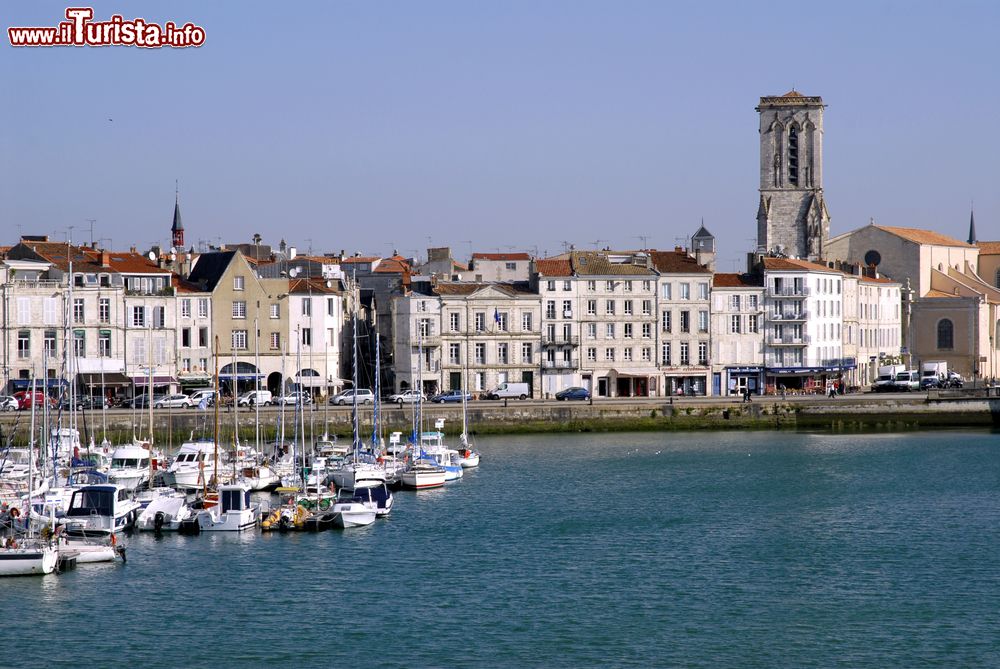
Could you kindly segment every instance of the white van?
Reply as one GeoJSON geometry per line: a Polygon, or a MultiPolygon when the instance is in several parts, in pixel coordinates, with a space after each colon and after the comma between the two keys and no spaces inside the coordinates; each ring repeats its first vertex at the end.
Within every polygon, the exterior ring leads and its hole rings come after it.
{"type": "Polygon", "coordinates": [[[516,383],[502,383],[492,390],[486,393],[486,398],[494,400],[506,398],[515,398],[523,400],[529,396],[530,392],[529,383],[518,382],[516,383]]]}
{"type": "Polygon", "coordinates": [[[272,404],[272,393],[267,390],[251,390],[240,395],[237,401],[237,406],[256,406],[254,405],[268,406],[272,404]]]}

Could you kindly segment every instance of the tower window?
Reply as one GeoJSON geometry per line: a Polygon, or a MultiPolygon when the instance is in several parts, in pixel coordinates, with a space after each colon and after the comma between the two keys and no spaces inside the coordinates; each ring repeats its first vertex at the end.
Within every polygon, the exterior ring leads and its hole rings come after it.
{"type": "Polygon", "coordinates": [[[951,319],[943,319],[938,322],[937,331],[937,348],[940,350],[952,350],[954,339],[954,327],[951,319]]]}
{"type": "Polygon", "coordinates": [[[789,183],[793,186],[797,186],[799,181],[798,176],[799,167],[798,144],[798,135],[796,127],[792,127],[789,131],[788,140],[788,177],[789,183]]]}

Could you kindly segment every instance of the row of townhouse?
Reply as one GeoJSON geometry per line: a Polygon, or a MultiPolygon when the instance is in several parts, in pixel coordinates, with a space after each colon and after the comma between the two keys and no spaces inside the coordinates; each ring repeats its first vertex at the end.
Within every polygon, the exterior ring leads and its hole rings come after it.
{"type": "Polygon", "coordinates": [[[210,385],[217,374],[224,389],[237,392],[258,386],[278,393],[293,384],[323,395],[342,387],[341,353],[346,307],[343,282],[338,278],[259,278],[252,264],[238,251],[155,258],[135,252],[119,253],[28,237],[7,251],[0,265],[0,329],[2,333],[2,385],[8,392],[26,388],[33,377],[49,379],[49,386],[61,386],[71,378],[83,392],[125,396],[144,391],[151,378],[155,392],[185,391],[210,385]]]}
{"type": "Polygon", "coordinates": [[[872,381],[879,361],[900,355],[902,290],[898,283],[865,275],[856,268],[842,268],[783,258],[759,258],[752,272],[744,274],[713,273],[681,248],[666,252],[573,252],[534,262],[527,282],[429,281],[413,276],[410,292],[394,297],[392,313],[396,391],[423,385],[424,392],[464,388],[479,394],[505,382],[527,382],[534,397],[550,397],[563,388],[582,385],[599,397],[699,395],[776,392],[781,388],[817,392],[836,380],[855,387],[872,381]]]}

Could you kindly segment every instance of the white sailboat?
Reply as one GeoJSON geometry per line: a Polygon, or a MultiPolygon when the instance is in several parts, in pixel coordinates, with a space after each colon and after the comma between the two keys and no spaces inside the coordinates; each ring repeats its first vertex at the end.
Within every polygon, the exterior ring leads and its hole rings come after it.
{"type": "Polygon", "coordinates": [[[440,487],[444,485],[446,478],[445,470],[422,458],[420,452],[420,429],[422,417],[422,364],[422,330],[418,327],[418,354],[417,358],[418,370],[418,389],[420,393],[418,401],[414,405],[414,422],[410,457],[411,459],[410,466],[400,474],[400,482],[403,487],[416,490],[422,490],[440,487]]]}

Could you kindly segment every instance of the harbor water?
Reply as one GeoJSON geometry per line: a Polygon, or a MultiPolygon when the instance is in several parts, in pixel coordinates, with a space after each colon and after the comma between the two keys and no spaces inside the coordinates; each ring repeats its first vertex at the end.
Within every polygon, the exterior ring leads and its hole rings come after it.
{"type": "Polygon", "coordinates": [[[398,495],[392,516],[365,528],[346,532],[128,537],[128,563],[84,566],[61,575],[6,580],[0,584],[0,611],[8,632],[0,666],[423,667],[565,666],[804,667],[1000,667],[1000,435],[982,432],[839,435],[760,432],[701,433],[581,434],[482,438],[483,466],[443,489],[398,495]]]}

